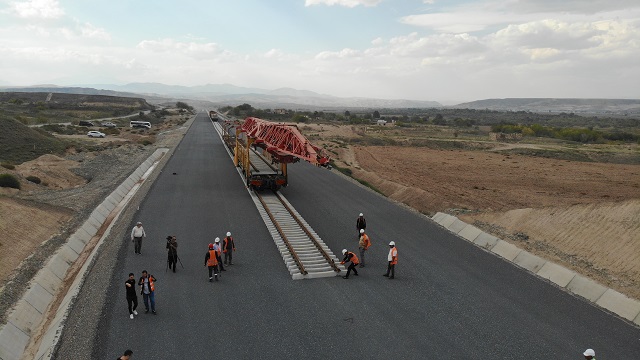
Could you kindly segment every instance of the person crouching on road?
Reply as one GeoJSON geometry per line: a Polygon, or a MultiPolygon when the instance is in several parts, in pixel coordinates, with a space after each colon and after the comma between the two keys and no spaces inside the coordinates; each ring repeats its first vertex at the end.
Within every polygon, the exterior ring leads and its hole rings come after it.
{"type": "Polygon", "coordinates": [[[368,249],[371,245],[371,243],[370,239],[367,234],[366,234],[364,229],[361,229],[360,231],[359,246],[360,256],[361,264],[360,262],[360,267],[365,267],[365,254],[368,249]]]}
{"type": "Polygon", "coordinates": [[[214,248],[216,255],[219,268],[220,271],[226,271],[224,268],[222,260],[222,246],[221,246],[219,237],[216,237],[214,243],[214,248]]]}
{"type": "Polygon", "coordinates": [[[134,273],[130,273],[128,279],[125,283],[126,291],[126,297],[128,305],[129,315],[130,319],[134,319],[134,315],[138,315],[136,310],[138,305],[138,300],[135,286],[136,284],[134,276],[134,273]]]}
{"type": "Polygon", "coordinates": [[[209,281],[212,282],[213,278],[212,273],[214,274],[216,282],[218,279],[218,262],[216,252],[214,248],[214,244],[210,243],[208,248],[209,248],[205,256],[205,263],[204,265],[208,267],[209,275],[209,281]]]}
{"type": "Polygon", "coordinates": [[[142,272],[142,276],[139,280],[138,284],[141,288],[141,293],[143,296],[143,300],[145,307],[145,313],[148,313],[150,308],[152,312],[156,316],[155,303],[155,283],[156,279],[150,274],[145,270],[142,272]]]}
{"type": "Polygon", "coordinates": [[[224,263],[225,264],[233,265],[232,258],[233,252],[236,251],[235,244],[230,232],[226,232],[226,236],[223,240],[224,263]]]}
{"type": "Polygon", "coordinates": [[[388,265],[387,272],[383,276],[387,277],[390,279],[394,279],[395,269],[395,265],[397,264],[398,256],[398,252],[394,241],[389,242],[389,247],[390,249],[388,255],[388,265]]]}
{"type": "Polygon", "coordinates": [[[175,274],[176,270],[176,267],[178,259],[177,251],[178,243],[177,245],[177,240],[175,236],[168,236],[167,238],[167,242],[166,247],[168,251],[168,268],[171,269],[173,265],[173,271],[175,274]]]}
{"type": "Polygon", "coordinates": [[[347,251],[347,249],[343,249],[342,254],[344,255],[344,259],[341,262],[341,264],[345,264],[346,262],[350,262],[349,266],[348,267],[346,276],[343,276],[344,279],[348,279],[351,271],[353,271],[355,276],[358,276],[358,271],[357,273],[356,267],[359,263],[358,257],[357,257],[355,253],[347,251]]]}
{"type": "Polygon", "coordinates": [[[143,238],[146,237],[146,234],[141,222],[137,222],[136,226],[132,229],[131,235],[131,239],[134,244],[134,250],[136,254],[141,254],[141,246],[143,238]]]}

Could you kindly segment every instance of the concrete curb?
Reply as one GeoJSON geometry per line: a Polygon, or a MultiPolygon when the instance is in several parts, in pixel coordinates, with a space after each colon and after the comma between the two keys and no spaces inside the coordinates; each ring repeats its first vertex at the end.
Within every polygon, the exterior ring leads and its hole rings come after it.
{"type": "Polygon", "coordinates": [[[493,253],[522,268],[565,289],[570,292],[635,324],[640,326],[640,301],[628,297],[610,288],[606,287],[571,270],[525,251],[512,244],[488,234],[473,226],[465,223],[454,216],[438,212],[431,218],[435,222],[464,239],[488,251],[493,253]]]}
{"type": "Polygon", "coordinates": [[[69,238],[66,243],[57,250],[32,280],[29,288],[9,314],[7,324],[0,328],[0,359],[5,360],[30,357],[34,354],[26,354],[25,350],[35,344],[39,347],[35,359],[47,359],[51,357],[60,335],[63,323],[67,316],[72,300],[80,289],[85,272],[110,229],[130,198],[129,193],[136,183],[145,180],[141,177],[170,150],[160,147],[148,158],[115,190],[92,212],[87,220],[69,238]],[[97,245],[93,249],[76,277],[67,281],[73,280],[73,283],[62,300],[53,320],[43,332],[42,328],[46,312],[51,310],[52,303],[56,296],[61,294],[63,282],[68,275],[68,270],[79,257],[89,242],[96,234],[100,235],[97,245]],[[110,215],[112,215],[109,225],[102,234],[98,234],[110,215]],[[41,334],[39,345],[31,336],[41,334]]]}

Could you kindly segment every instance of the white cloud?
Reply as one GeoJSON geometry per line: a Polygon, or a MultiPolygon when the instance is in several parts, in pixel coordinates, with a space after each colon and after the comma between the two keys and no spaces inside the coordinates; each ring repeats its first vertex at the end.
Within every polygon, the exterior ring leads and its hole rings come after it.
{"type": "Polygon", "coordinates": [[[172,39],[164,39],[160,40],[142,40],[137,46],[137,48],[153,52],[169,52],[187,56],[196,59],[208,59],[218,52],[218,45],[215,43],[180,42],[172,39]]]}
{"type": "Polygon", "coordinates": [[[89,23],[85,23],[80,26],[80,31],[82,38],[97,39],[108,41],[111,40],[111,36],[106,30],[102,28],[98,28],[89,23]]]}
{"type": "Polygon", "coordinates": [[[337,5],[352,8],[361,5],[366,7],[370,7],[378,5],[382,0],[305,0],[305,6],[324,5],[330,6],[337,5]]]}
{"type": "Polygon", "coordinates": [[[349,58],[358,57],[362,54],[358,51],[353,49],[346,48],[336,52],[334,51],[324,51],[317,54],[314,58],[321,60],[325,60],[335,58],[349,58]]]}
{"type": "Polygon", "coordinates": [[[57,0],[30,0],[19,2],[18,1],[10,3],[10,12],[21,18],[40,19],[54,19],[62,17],[64,13],[57,0]]]}

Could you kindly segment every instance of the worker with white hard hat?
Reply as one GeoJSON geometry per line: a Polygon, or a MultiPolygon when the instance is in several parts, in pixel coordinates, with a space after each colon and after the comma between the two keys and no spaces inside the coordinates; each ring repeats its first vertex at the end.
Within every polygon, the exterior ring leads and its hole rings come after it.
{"type": "Polygon", "coordinates": [[[387,272],[383,276],[387,277],[390,279],[394,279],[395,271],[395,265],[397,264],[398,258],[398,252],[394,241],[392,241],[389,243],[388,264],[387,272]]]}
{"type": "Polygon", "coordinates": [[[360,258],[361,262],[360,263],[360,267],[365,267],[365,254],[368,250],[371,245],[371,242],[369,236],[365,233],[365,229],[360,229],[359,246],[360,258]]]}
{"type": "Polygon", "coordinates": [[[592,349],[587,349],[583,354],[585,358],[586,359],[591,360],[595,360],[595,351],[592,349]]]}
{"type": "Polygon", "coordinates": [[[233,252],[236,251],[235,244],[230,232],[226,232],[226,236],[223,240],[224,263],[225,264],[233,265],[232,258],[233,252]]]}
{"type": "Polygon", "coordinates": [[[218,267],[220,271],[226,271],[224,268],[222,260],[222,246],[220,242],[220,238],[216,236],[214,243],[214,248],[217,258],[218,263],[218,267]]]}
{"type": "Polygon", "coordinates": [[[360,230],[362,230],[366,229],[366,221],[364,217],[363,213],[360,213],[358,218],[357,219],[356,225],[358,232],[358,237],[359,237],[361,233],[360,230]]]}
{"type": "Polygon", "coordinates": [[[350,262],[350,263],[347,269],[347,274],[342,278],[347,279],[348,279],[351,272],[352,271],[353,271],[355,276],[358,276],[358,271],[357,273],[356,267],[359,263],[359,260],[355,253],[351,252],[346,249],[343,249],[342,252],[344,258],[341,262],[341,264],[345,264],[346,262],[350,262]]]}

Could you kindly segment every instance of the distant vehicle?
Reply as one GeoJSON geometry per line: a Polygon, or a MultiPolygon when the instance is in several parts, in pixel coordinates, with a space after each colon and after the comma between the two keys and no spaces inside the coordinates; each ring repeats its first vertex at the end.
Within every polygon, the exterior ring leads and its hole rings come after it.
{"type": "Polygon", "coordinates": [[[151,127],[151,123],[146,121],[130,121],[130,127],[133,128],[143,128],[150,129],[151,127]]]}
{"type": "Polygon", "coordinates": [[[104,127],[113,128],[117,127],[117,125],[111,122],[103,122],[101,125],[104,127]]]}
{"type": "Polygon", "coordinates": [[[99,131],[90,131],[86,134],[90,137],[99,138],[103,138],[107,135],[99,131]]]}
{"type": "Polygon", "coordinates": [[[387,121],[385,120],[377,120],[377,125],[386,125],[387,123],[387,121]]]}
{"type": "Polygon", "coordinates": [[[80,121],[79,124],[79,126],[92,127],[96,126],[93,124],[95,123],[93,123],[89,121],[80,121]]]}
{"type": "Polygon", "coordinates": [[[218,113],[215,111],[211,110],[210,112],[209,110],[209,116],[212,121],[218,121],[219,119],[218,113]]]}

